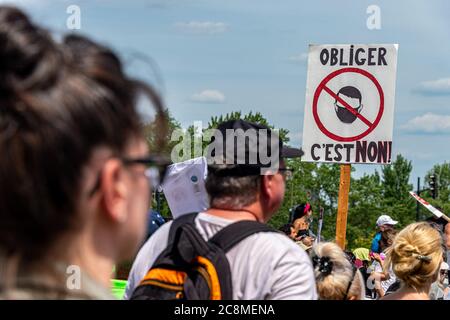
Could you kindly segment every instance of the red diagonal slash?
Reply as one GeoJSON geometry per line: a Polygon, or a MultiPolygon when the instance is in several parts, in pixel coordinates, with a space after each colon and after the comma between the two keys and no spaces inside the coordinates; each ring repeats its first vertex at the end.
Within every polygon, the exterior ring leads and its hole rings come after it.
{"type": "Polygon", "coordinates": [[[338,101],[350,112],[357,117],[367,125],[368,127],[372,127],[373,123],[372,123],[366,118],[360,114],[356,111],[352,107],[325,85],[323,88],[325,91],[338,101]]]}

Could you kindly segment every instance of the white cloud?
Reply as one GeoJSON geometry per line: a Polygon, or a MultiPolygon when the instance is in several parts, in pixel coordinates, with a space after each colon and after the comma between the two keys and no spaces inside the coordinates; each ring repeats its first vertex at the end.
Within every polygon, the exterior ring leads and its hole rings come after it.
{"type": "Polygon", "coordinates": [[[44,5],[48,4],[49,1],[47,0],[0,0],[0,5],[8,5],[19,6],[23,8],[26,8],[30,6],[34,6],[35,7],[44,5]]]}
{"type": "Polygon", "coordinates": [[[225,102],[225,95],[221,92],[217,90],[213,90],[207,89],[209,90],[203,90],[202,92],[193,94],[191,97],[191,101],[201,103],[221,103],[225,102]]]}
{"type": "Polygon", "coordinates": [[[288,61],[295,63],[302,63],[306,61],[307,61],[308,57],[308,53],[301,53],[301,54],[290,56],[288,59],[288,61]]]}
{"type": "Polygon", "coordinates": [[[426,113],[426,114],[414,118],[410,120],[402,126],[402,130],[403,129],[409,132],[420,133],[435,134],[439,133],[450,134],[450,115],[439,115],[431,113],[426,113]]]}
{"type": "Polygon", "coordinates": [[[174,25],[179,30],[183,32],[194,34],[213,34],[222,33],[228,30],[228,25],[222,22],[213,22],[205,21],[207,22],[193,21],[189,22],[179,22],[174,25]]]}
{"type": "Polygon", "coordinates": [[[431,81],[425,81],[419,84],[415,91],[422,94],[429,95],[450,95],[450,78],[442,78],[437,80],[431,81]]]}

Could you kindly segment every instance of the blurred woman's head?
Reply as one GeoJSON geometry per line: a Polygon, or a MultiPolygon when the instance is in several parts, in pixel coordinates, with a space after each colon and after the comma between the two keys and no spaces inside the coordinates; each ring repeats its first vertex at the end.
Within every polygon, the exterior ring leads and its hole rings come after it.
{"type": "Polygon", "coordinates": [[[313,247],[311,253],[319,298],[322,300],[360,300],[364,298],[364,292],[365,288],[363,279],[360,273],[347,258],[345,252],[337,245],[333,243],[319,243],[313,247]]]}
{"type": "Polygon", "coordinates": [[[311,216],[313,211],[312,207],[310,203],[305,203],[298,205],[291,209],[292,210],[291,215],[292,222],[294,222],[296,220],[305,216],[309,217],[311,216]]]}
{"type": "Polygon", "coordinates": [[[438,231],[433,228],[426,222],[414,223],[401,230],[395,238],[393,244],[390,248],[387,255],[387,268],[391,267],[394,273],[404,286],[412,288],[418,291],[430,285],[438,279],[439,270],[442,260],[442,239],[438,231]]]}
{"type": "Polygon", "coordinates": [[[387,249],[391,246],[392,246],[394,240],[397,233],[397,231],[393,229],[387,229],[381,232],[380,249],[383,251],[387,249]]]}
{"type": "Polygon", "coordinates": [[[152,89],[124,74],[120,60],[111,50],[81,36],[67,35],[61,43],[56,43],[46,31],[35,24],[20,10],[8,7],[0,7],[0,148],[2,155],[0,159],[0,246],[5,256],[19,256],[22,260],[35,261],[47,255],[65,253],[58,246],[64,246],[67,240],[74,238],[94,244],[95,250],[116,260],[131,257],[144,235],[146,214],[149,206],[150,187],[146,177],[146,166],[135,159],[147,157],[149,152],[136,105],[139,97],[146,95],[157,110],[159,123],[164,119],[161,101],[152,89]]]}

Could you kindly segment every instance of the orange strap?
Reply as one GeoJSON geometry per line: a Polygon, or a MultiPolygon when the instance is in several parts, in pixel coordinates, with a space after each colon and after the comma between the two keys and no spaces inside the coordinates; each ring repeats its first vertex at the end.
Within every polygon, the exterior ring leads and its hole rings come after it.
{"type": "Polygon", "coordinates": [[[221,300],[221,291],[219,279],[215,268],[213,264],[207,259],[203,257],[199,256],[196,259],[197,262],[205,268],[207,272],[210,276],[211,284],[211,300],[221,300]]]}

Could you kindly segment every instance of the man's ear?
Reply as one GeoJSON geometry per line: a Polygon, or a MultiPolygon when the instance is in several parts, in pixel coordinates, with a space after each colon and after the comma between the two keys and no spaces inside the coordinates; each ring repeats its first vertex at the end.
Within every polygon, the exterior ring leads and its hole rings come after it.
{"type": "Polygon", "coordinates": [[[110,219],[115,222],[121,223],[127,220],[127,203],[126,205],[127,189],[125,179],[126,179],[125,172],[122,163],[117,159],[110,159],[105,164],[102,171],[100,189],[102,197],[101,202],[102,207],[107,219],[110,219]]]}
{"type": "Polygon", "coordinates": [[[260,197],[261,203],[264,208],[264,211],[268,213],[272,213],[277,210],[280,205],[280,191],[278,187],[277,176],[272,174],[266,175],[261,175],[261,190],[260,197]]]}
{"type": "Polygon", "coordinates": [[[273,183],[273,175],[268,174],[266,175],[262,175],[261,178],[261,194],[264,198],[269,197],[272,195],[273,189],[272,191],[273,183]]]}

